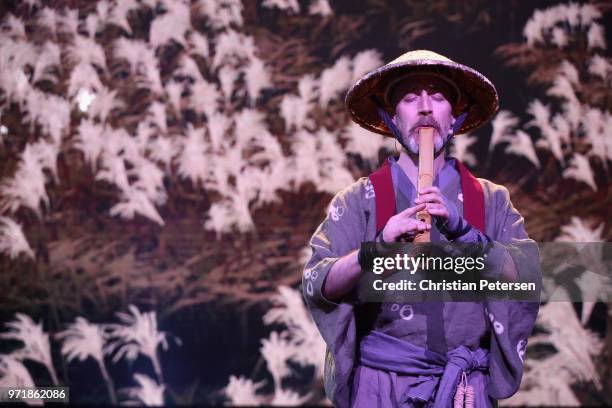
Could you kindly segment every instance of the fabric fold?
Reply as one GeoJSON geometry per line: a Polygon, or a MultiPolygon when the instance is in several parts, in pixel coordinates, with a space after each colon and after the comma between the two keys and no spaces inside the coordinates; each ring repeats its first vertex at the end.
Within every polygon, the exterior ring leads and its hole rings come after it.
{"type": "MultiPolygon", "coordinates": [[[[360,347],[360,363],[372,368],[407,375],[418,376],[417,381],[412,384],[404,391],[400,405],[413,400],[429,401],[434,400],[433,407],[438,408],[445,408],[450,406],[462,373],[468,374],[478,370],[484,376],[488,371],[488,351],[480,348],[473,351],[464,346],[458,347],[443,355],[375,330],[362,339],[360,347]]],[[[484,381],[476,381],[475,393],[486,394],[487,390],[483,387],[484,381]]]]}

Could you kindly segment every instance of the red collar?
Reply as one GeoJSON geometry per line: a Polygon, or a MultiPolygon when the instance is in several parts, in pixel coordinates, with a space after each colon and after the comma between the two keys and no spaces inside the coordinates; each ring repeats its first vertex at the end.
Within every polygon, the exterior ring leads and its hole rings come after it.
{"type": "MultiPolygon", "coordinates": [[[[461,180],[461,188],[463,195],[464,216],[467,222],[484,233],[485,231],[485,217],[484,194],[481,184],[477,180],[461,161],[456,160],[461,180]]],[[[391,173],[391,168],[387,159],[386,159],[381,167],[369,176],[375,191],[377,232],[382,230],[391,216],[396,215],[396,202],[391,173]]]]}

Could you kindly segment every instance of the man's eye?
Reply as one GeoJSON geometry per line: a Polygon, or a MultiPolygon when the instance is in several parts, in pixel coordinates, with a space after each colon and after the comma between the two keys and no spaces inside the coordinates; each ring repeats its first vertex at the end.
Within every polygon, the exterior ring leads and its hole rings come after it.
{"type": "Polygon", "coordinates": [[[417,98],[417,96],[415,95],[409,95],[404,98],[404,101],[408,102],[412,102],[416,100],[417,98]]]}
{"type": "Polygon", "coordinates": [[[441,101],[444,100],[444,96],[442,94],[438,93],[437,93],[433,95],[432,94],[431,98],[437,101],[441,101]]]}

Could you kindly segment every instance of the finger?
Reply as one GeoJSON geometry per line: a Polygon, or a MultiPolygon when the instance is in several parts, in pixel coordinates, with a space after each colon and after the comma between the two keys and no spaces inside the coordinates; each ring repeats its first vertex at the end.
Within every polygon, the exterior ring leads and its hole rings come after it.
{"type": "Polygon", "coordinates": [[[404,226],[403,231],[404,232],[425,231],[431,229],[431,224],[418,220],[414,219],[410,219],[404,226]]]}
{"type": "Polygon", "coordinates": [[[426,203],[439,203],[441,204],[443,202],[441,196],[435,193],[429,193],[427,194],[423,194],[416,198],[415,200],[415,204],[426,203]]]}
{"type": "Polygon", "coordinates": [[[433,193],[441,194],[441,192],[438,187],[434,186],[429,186],[431,187],[426,187],[422,189],[421,188],[420,194],[433,193]]]}
{"type": "Polygon", "coordinates": [[[422,222],[419,225],[418,223],[416,230],[420,232],[421,231],[426,231],[431,230],[431,224],[422,222]]]}
{"type": "Polygon", "coordinates": [[[403,218],[409,218],[411,217],[419,211],[425,208],[425,204],[421,203],[416,205],[412,207],[410,207],[404,210],[400,213],[397,215],[399,215],[403,218]]]}
{"type": "Polygon", "coordinates": [[[446,207],[442,204],[434,203],[427,203],[425,209],[426,211],[431,213],[432,210],[436,210],[437,211],[441,210],[445,212],[448,212],[446,207]]]}
{"type": "Polygon", "coordinates": [[[448,219],[449,216],[447,211],[444,209],[440,208],[437,208],[433,209],[428,209],[428,213],[432,216],[435,216],[440,217],[446,219],[448,219]]]}

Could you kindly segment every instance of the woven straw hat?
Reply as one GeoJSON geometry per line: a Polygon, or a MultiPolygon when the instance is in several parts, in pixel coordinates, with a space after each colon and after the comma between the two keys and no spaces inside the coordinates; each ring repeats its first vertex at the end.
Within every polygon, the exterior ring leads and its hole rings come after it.
{"type": "Polygon", "coordinates": [[[361,126],[371,131],[389,136],[394,136],[384,123],[377,110],[378,106],[384,109],[392,116],[396,107],[390,105],[387,95],[393,85],[408,76],[418,73],[425,73],[434,75],[450,81],[459,91],[461,97],[454,103],[453,110],[455,116],[463,112],[467,112],[467,117],[456,134],[463,133],[477,128],[489,121],[499,108],[499,100],[497,92],[493,84],[483,75],[477,71],[464,65],[455,62],[434,52],[426,50],[409,51],[387,64],[366,74],[349,89],[345,101],[346,108],[352,120],[361,126]]]}

